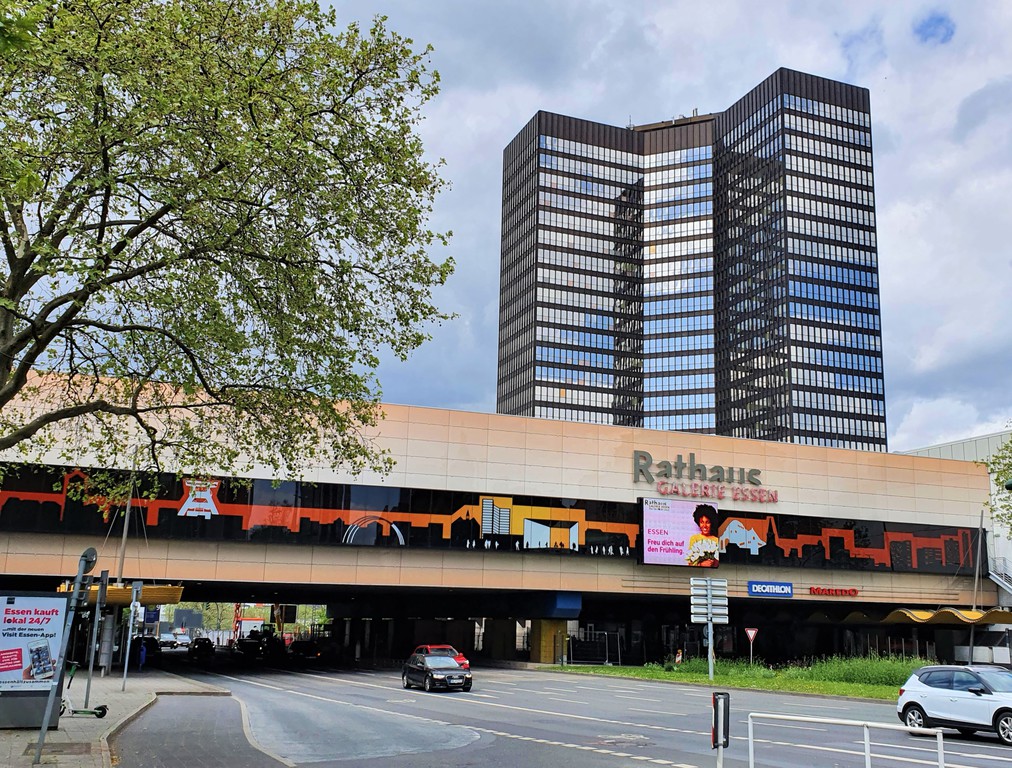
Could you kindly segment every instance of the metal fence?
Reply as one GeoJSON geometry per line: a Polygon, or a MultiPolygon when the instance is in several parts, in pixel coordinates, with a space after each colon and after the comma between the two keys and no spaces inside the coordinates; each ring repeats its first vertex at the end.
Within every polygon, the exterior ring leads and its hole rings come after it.
{"type": "MultiPolygon", "coordinates": [[[[859,727],[863,729],[865,768],[872,768],[872,759],[870,735],[871,729],[904,731],[912,734],[933,735],[936,739],[937,768],[945,768],[943,740],[942,730],[935,728],[914,728],[903,725],[848,720],[762,713],[748,713],[748,760],[749,768],[755,767],[754,745],[754,724],[756,720],[801,722],[859,727]]],[[[894,762],[896,758],[891,756],[890,761],[894,762]]]]}
{"type": "Polygon", "coordinates": [[[584,632],[578,635],[569,635],[567,642],[567,653],[568,663],[575,664],[610,665],[621,665],[623,656],[623,639],[621,633],[600,631],[598,632],[584,632]]]}

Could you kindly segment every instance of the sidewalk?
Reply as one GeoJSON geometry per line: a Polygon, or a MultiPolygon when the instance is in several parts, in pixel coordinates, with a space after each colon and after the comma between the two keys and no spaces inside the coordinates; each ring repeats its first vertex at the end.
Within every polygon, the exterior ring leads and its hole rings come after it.
{"type": "MultiPolygon", "coordinates": [[[[231,695],[223,689],[184,678],[155,668],[139,673],[130,670],[123,690],[122,670],[114,670],[112,675],[102,678],[96,672],[92,680],[89,707],[106,704],[109,712],[102,720],[89,715],[60,716],[58,729],[47,732],[41,758],[41,765],[56,765],[65,768],[113,768],[107,740],[160,696],[173,695],[231,695]]],[[[31,768],[40,732],[36,729],[0,729],[0,765],[15,768],[31,768]]],[[[71,689],[75,706],[83,707],[87,683],[86,674],[79,672],[71,689]]]]}

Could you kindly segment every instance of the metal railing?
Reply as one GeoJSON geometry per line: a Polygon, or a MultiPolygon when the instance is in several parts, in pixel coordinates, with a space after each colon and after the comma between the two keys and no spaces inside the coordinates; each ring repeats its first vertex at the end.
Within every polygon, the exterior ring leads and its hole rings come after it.
{"type": "Polygon", "coordinates": [[[1012,592],[1012,573],[1010,573],[1010,564],[1007,558],[1002,557],[998,558],[992,558],[989,562],[989,578],[1007,591],[1012,592]]]}
{"type": "Polygon", "coordinates": [[[567,639],[567,650],[568,664],[592,664],[603,665],[622,664],[622,637],[620,633],[614,632],[597,631],[583,633],[583,637],[570,635],[567,639]]]}
{"type": "Polygon", "coordinates": [[[865,767],[872,768],[871,752],[870,729],[904,731],[912,734],[931,735],[936,736],[938,768],[945,768],[942,730],[935,728],[917,728],[900,725],[839,719],[784,715],[765,713],[748,713],[748,760],[749,768],[755,768],[754,747],[754,721],[758,719],[774,721],[787,721],[862,727],[864,736],[864,745],[865,767]]]}

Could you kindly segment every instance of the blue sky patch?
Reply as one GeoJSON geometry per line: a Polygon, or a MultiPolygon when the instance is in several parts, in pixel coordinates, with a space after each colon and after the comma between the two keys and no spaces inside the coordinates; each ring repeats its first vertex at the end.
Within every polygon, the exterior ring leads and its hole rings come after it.
{"type": "Polygon", "coordinates": [[[934,44],[943,45],[949,42],[954,35],[956,27],[955,22],[946,14],[942,12],[934,12],[925,17],[915,24],[913,28],[914,33],[920,42],[927,44],[934,44]]]}

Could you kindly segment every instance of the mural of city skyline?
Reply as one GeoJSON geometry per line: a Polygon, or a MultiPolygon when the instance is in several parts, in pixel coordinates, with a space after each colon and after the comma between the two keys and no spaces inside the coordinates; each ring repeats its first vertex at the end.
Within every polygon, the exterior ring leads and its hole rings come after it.
{"type": "MultiPolygon", "coordinates": [[[[157,493],[139,492],[130,503],[150,538],[316,545],[414,547],[512,552],[541,551],[569,556],[638,558],[642,517],[640,504],[341,484],[253,481],[224,478],[202,480],[162,476],[157,493]]],[[[720,564],[761,564],[770,566],[956,574],[974,573],[978,530],[862,520],[805,517],[721,509],[719,526],[720,564]]],[[[122,521],[121,509],[87,493],[88,471],[25,465],[7,474],[0,492],[0,530],[105,535],[122,521]]]]}

